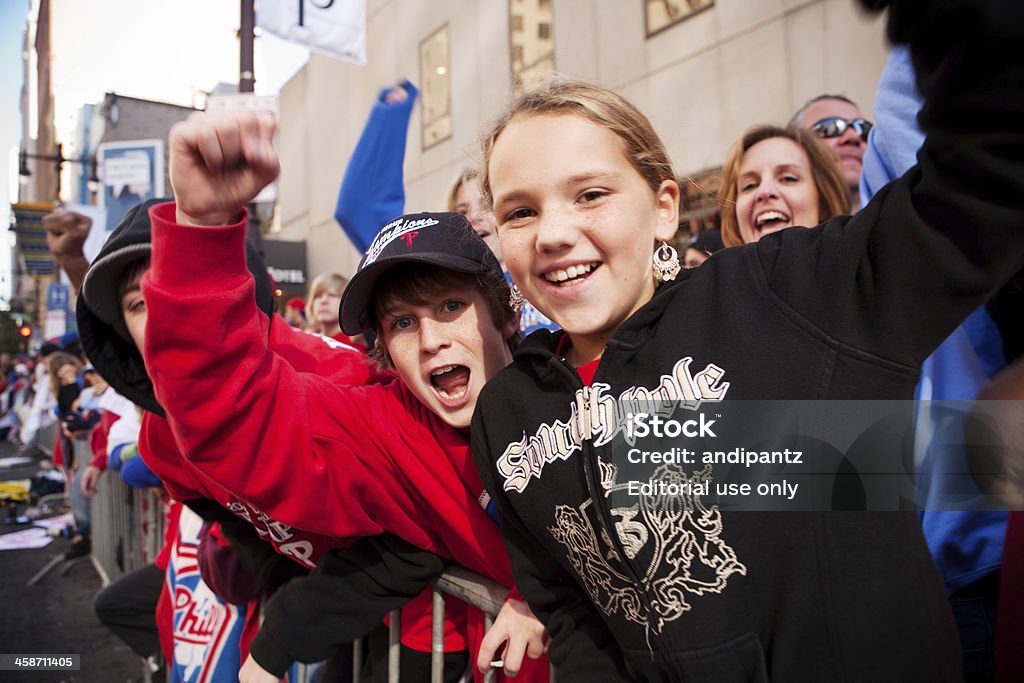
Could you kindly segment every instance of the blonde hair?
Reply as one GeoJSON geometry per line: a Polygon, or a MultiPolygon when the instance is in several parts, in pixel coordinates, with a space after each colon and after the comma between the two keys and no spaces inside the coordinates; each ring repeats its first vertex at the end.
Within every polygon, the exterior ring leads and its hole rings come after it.
{"type": "Polygon", "coordinates": [[[74,366],[77,375],[84,366],[80,359],[69,353],[61,351],[56,351],[45,358],[45,366],[49,377],[52,394],[55,398],[59,392],[59,384],[58,373],[60,369],[67,365],[74,366]]]}
{"type": "Polygon", "coordinates": [[[315,319],[313,304],[314,300],[321,294],[325,292],[333,293],[339,296],[343,293],[349,282],[347,278],[337,273],[321,273],[315,277],[310,286],[306,307],[310,313],[307,317],[308,322],[320,332],[323,332],[319,321],[315,319]]]}
{"type": "Polygon", "coordinates": [[[664,180],[676,181],[676,176],[664,145],[647,118],[630,102],[614,92],[589,83],[561,78],[556,78],[515,98],[492,124],[482,139],[484,165],[481,174],[481,190],[486,206],[493,206],[488,167],[496,140],[515,117],[542,114],[573,114],[610,131],[621,139],[626,157],[634,168],[645,180],[653,192],[657,193],[664,180]]]}
{"type": "Polygon", "coordinates": [[[478,178],[480,174],[479,170],[475,168],[465,168],[454,178],[447,191],[445,198],[445,210],[449,212],[454,212],[456,205],[456,197],[462,186],[469,181],[478,178]]]}
{"type": "Polygon", "coordinates": [[[723,165],[721,184],[718,197],[721,219],[721,230],[724,246],[729,247],[745,244],[739,229],[735,207],[738,194],[737,182],[743,159],[747,151],[759,142],[774,138],[782,138],[790,140],[802,148],[809,160],[811,173],[818,195],[818,223],[822,222],[834,216],[847,213],[849,202],[848,188],[841,174],[835,152],[810,131],[802,128],[762,125],[750,129],[732,146],[723,165]]]}

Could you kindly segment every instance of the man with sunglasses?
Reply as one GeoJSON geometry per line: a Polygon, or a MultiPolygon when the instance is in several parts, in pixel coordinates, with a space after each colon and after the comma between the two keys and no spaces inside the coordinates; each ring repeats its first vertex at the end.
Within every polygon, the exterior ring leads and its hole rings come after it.
{"type": "Polygon", "coordinates": [[[791,126],[806,128],[814,132],[837,153],[841,173],[849,188],[849,211],[853,213],[860,208],[859,186],[862,169],[862,161],[871,124],[864,117],[856,103],[842,95],[824,94],[809,100],[793,117],[790,122],[791,126]]]}

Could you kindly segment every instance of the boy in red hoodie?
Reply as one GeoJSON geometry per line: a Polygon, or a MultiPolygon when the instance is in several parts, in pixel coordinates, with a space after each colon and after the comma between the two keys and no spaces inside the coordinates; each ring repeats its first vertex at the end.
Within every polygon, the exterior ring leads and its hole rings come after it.
{"type": "MultiPolygon", "coordinates": [[[[138,282],[148,269],[152,244],[148,207],[162,200],[155,200],[134,208],[114,231],[88,271],[78,306],[78,321],[87,353],[109,378],[111,385],[145,410],[140,449],[146,461],[173,496],[207,519],[227,524],[253,566],[276,566],[272,557],[292,559],[284,564],[312,568],[326,550],[348,547],[352,539],[330,538],[275,524],[195,469],[180,453],[153,390],[138,344],[142,341],[128,333],[122,302],[139,315],[138,282]]],[[[368,578],[347,584],[329,583],[330,596],[315,602],[320,611],[317,619],[306,618],[301,626],[320,629],[320,637],[291,637],[296,625],[287,619],[268,620],[268,627],[282,623],[284,638],[262,638],[258,656],[255,642],[252,655],[282,676],[294,658],[307,663],[330,657],[333,664],[342,661],[333,655],[354,638],[361,636],[390,609],[402,608],[403,659],[407,672],[415,670],[424,658],[429,672],[431,594],[426,582],[441,570],[438,558],[389,535],[363,540],[357,566],[363,568],[368,578]],[[360,620],[348,618],[339,622],[330,608],[332,599],[359,604],[360,620]],[[401,561],[384,564],[365,559],[384,554],[401,561]],[[375,586],[373,596],[365,596],[367,584],[375,586]],[[403,607],[418,591],[421,595],[403,607]],[[396,575],[395,565],[405,570],[396,575]],[[309,660],[311,652],[322,655],[309,660]]],[[[367,363],[364,355],[323,338],[295,331],[273,314],[273,295],[263,262],[250,248],[246,263],[255,280],[254,302],[269,323],[268,346],[281,351],[295,368],[323,375],[338,384],[360,384],[381,379],[367,363]]],[[[465,610],[452,603],[445,619],[446,661],[465,661],[465,610]]],[[[278,581],[261,582],[254,588],[259,595],[278,581]]],[[[261,570],[259,576],[269,579],[277,577],[261,570]]],[[[343,556],[336,561],[352,565],[343,556]]],[[[282,575],[291,573],[282,567],[282,575]]]]}
{"type": "MultiPolygon", "coordinates": [[[[390,357],[403,381],[381,386],[358,387],[317,374],[321,357],[301,343],[297,350],[278,338],[253,301],[253,279],[245,269],[243,221],[224,227],[206,227],[240,219],[244,203],[277,173],[276,157],[258,152],[269,129],[253,116],[195,117],[172,133],[172,177],[178,204],[153,207],[152,267],[141,281],[141,292],[126,291],[121,303],[128,332],[141,343],[158,400],[166,410],[175,443],[194,481],[216,489],[218,502],[254,522],[280,550],[306,562],[318,555],[315,539],[350,539],[389,532],[507,585],[512,584],[507,556],[470,455],[466,431],[479,388],[511,358],[507,343],[517,329],[499,265],[463,218],[449,214],[406,216],[385,227],[351,285],[341,312],[347,330],[354,319],[378,330],[383,342],[377,355],[390,357]],[[401,273],[391,266],[419,262],[401,273]],[[375,288],[379,276],[392,276],[375,288]]],[[[544,630],[521,601],[510,601],[480,648],[477,664],[485,667],[503,641],[506,672],[517,671],[525,653],[538,657],[544,649],[544,630]]]]}

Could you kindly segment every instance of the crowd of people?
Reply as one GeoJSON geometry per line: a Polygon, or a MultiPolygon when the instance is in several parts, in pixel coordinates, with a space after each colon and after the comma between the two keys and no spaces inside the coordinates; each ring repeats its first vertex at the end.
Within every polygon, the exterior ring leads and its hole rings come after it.
{"type": "MultiPolygon", "coordinates": [[[[721,230],[680,238],[680,182],[662,140],[644,114],[620,95],[594,84],[559,78],[518,95],[484,132],[481,167],[460,171],[437,214],[406,207],[401,173],[407,124],[418,91],[408,81],[382,90],[340,186],[336,219],[364,255],[352,277],[326,272],[313,280],[306,296],[278,302],[260,255],[246,240],[246,204],[279,173],[272,118],[251,113],[198,113],[173,129],[168,143],[173,198],[149,201],[130,210],[91,264],[83,263],[84,229],[60,212],[49,220],[52,251],[75,285],[81,353],[47,347],[46,359],[3,358],[10,435],[33,420],[60,420],[63,453],[92,451],[74,470],[72,497],[94,493],[101,470],[116,469],[131,486],[159,486],[168,499],[168,541],[157,562],[107,587],[96,600],[98,616],[143,658],[163,656],[172,680],[280,681],[297,662],[319,662],[319,680],[349,680],[358,653],[376,681],[387,675],[387,612],[401,608],[401,681],[430,679],[432,580],[457,564],[508,588],[503,607],[487,630],[480,610],[449,597],[444,622],[445,679],[490,671],[524,680],[548,680],[550,664],[561,681],[1009,681],[1023,677],[1024,531],[1015,513],[975,511],[877,512],[733,512],[690,496],[624,497],[623,402],[663,413],[733,400],[1021,399],[1021,269],[1024,264],[1024,111],[1023,7],[997,0],[892,1],[887,25],[895,47],[878,89],[875,126],[848,97],[830,94],[811,99],[785,124],[752,126],[725,154],[719,198],[721,230]],[[33,363],[50,378],[30,396],[33,363]]],[[[938,494],[953,439],[929,437],[963,427],[921,405],[913,444],[925,490],[938,494]]],[[[678,482],[700,476],[679,466],[658,471],[678,482]]],[[[87,540],[88,518],[75,511],[77,531],[87,540]]]]}

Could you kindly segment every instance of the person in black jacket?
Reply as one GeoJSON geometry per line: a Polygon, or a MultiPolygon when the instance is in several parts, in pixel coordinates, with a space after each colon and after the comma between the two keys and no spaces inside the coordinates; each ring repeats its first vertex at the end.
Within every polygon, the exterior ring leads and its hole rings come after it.
{"type": "Polygon", "coordinates": [[[996,0],[892,1],[888,36],[911,46],[925,107],[919,117],[927,136],[916,167],[877,195],[856,217],[834,217],[816,228],[783,230],[752,244],[725,250],[698,269],[680,272],[668,243],[676,232],[680,191],[664,148],[644,116],[621,97],[592,85],[561,81],[519,97],[485,137],[485,192],[490,192],[508,270],[525,297],[563,328],[564,333],[536,332],[515,354],[513,363],[484,387],[472,423],[473,449],[482,478],[499,509],[517,585],[552,636],[550,655],[561,680],[810,681],[961,680],[958,642],[942,587],[913,513],[728,512],[694,494],[713,474],[708,468],[668,465],[654,472],[690,495],[627,494],[626,424],[632,410],[689,411],[745,400],[910,399],[922,359],[1024,262],[1024,65],[1018,46],[1024,38],[1024,5],[996,0]]]}

